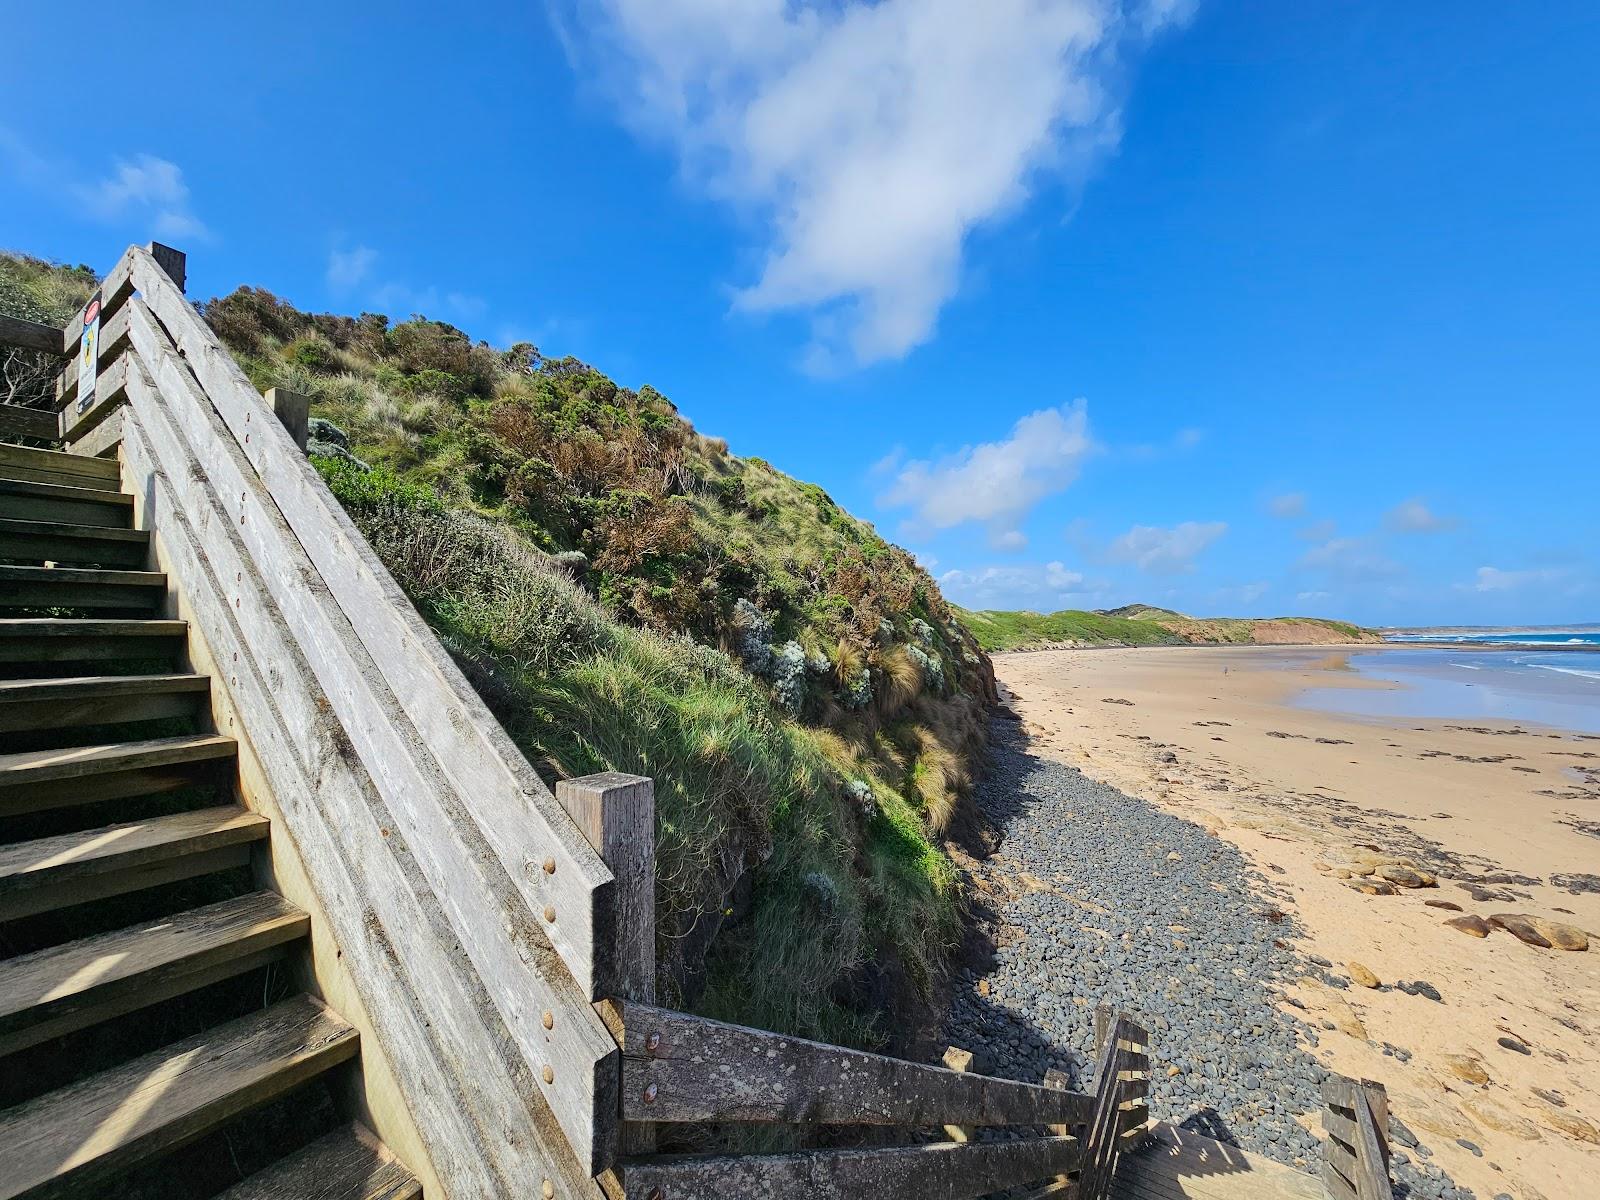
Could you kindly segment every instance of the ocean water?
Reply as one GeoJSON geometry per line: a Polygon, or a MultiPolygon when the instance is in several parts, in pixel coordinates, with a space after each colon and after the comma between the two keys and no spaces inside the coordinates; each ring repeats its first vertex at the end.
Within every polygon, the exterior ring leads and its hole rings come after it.
{"type": "Polygon", "coordinates": [[[1422,642],[1462,645],[1550,647],[1594,647],[1600,650],[1600,627],[1573,630],[1489,631],[1473,631],[1446,633],[1411,633],[1386,635],[1386,641],[1397,645],[1422,642]]]}
{"type": "Polygon", "coordinates": [[[1349,665],[1360,677],[1390,686],[1383,688],[1320,687],[1307,689],[1294,700],[1298,705],[1336,713],[1379,718],[1490,720],[1534,724],[1583,733],[1600,733],[1600,630],[1571,633],[1464,634],[1447,646],[1404,646],[1350,654],[1349,665]]]}

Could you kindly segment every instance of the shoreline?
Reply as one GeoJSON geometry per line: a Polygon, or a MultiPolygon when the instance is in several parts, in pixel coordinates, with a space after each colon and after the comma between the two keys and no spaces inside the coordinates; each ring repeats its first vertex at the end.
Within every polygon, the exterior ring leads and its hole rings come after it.
{"type": "Polygon", "coordinates": [[[1453,1177],[1482,1196],[1574,1197],[1600,1161],[1600,913],[1600,738],[1508,721],[1355,717],[1293,706],[1291,698],[1308,687],[1385,687],[1328,663],[1356,652],[1419,647],[1369,643],[1288,647],[1235,646],[1129,647],[1092,655],[1030,651],[995,655],[997,677],[1028,738],[1028,748],[1199,826],[1234,847],[1288,896],[1282,905],[1303,927],[1297,948],[1321,967],[1290,993],[1321,1030],[1320,1062],[1343,1073],[1380,1080],[1390,1088],[1392,1108],[1453,1177]],[[1534,948],[1498,931],[1481,940],[1444,925],[1449,918],[1510,912],[1558,920],[1596,935],[1587,954],[1534,948]],[[1353,873],[1361,857],[1397,859],[1437,878],[1438,886],[1377,895],[1355,890],[1374,878],[1353,873]],[[1355,975],[1375,977],[1376,988],[1356,985],[1355,975]]]}

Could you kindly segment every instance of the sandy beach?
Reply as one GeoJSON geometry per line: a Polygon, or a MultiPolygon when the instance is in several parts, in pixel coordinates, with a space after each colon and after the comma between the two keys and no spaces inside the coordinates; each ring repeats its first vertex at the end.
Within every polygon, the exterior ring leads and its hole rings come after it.
{"type": "Polygon", "coordinates": [[[1385,1083],[1393,1111],[1456,1181],[1483,1197],[1567,1200],[1593,1195],[1600,1162],[1600,906],[1600,737],[1507,722],[1359,718],[1331,715],[1290,704],[1306,688],[1379,686],[1348,670],[1348,652],[1339,648],[1186,647],[1115,650],[1069,650],[997,655],[996,670],[1036,754],[1053,757],[1127,793],[1150,799],[1234,844],[1286,889],[1305,935],[1297,949],[1328,966],[1309,976],[1284,1000],[1323,1031],[1313,1052],[1331,1069],[1385,1083]],[[1498,928],[1479,938],[1445,924],[1447,919],[1528,914],[1588,931],[1587,952],[1535,947],[1498,928]],[[1436,886],[1374,886],[1374,869],[1436,880],[1436,886]]]}

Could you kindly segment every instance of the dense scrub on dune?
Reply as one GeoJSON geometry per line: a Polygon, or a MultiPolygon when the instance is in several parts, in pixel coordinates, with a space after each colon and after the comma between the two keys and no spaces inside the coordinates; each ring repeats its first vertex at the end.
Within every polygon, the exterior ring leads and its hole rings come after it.
{"type": "Polygon", "coordinates": [[[882,1039],[889,1009],[928,996],[958,935],[956,876],[939,840],[964,798],[984,742],[992,677],[987,659],[923,569],[818,489],[696,432],[659,391],[626,389],[577,359],[546,359],[530,344],[497,351],[442,322],[306,314],[260,289],[244,289],[200,307],[257,385],[289,388],[311,397],[313,462],[491,706],[548,779],[613,768],[655,777],[659,812],[661,986],[671,1002],[729,1019],[864,1045],[882,1039]]]}

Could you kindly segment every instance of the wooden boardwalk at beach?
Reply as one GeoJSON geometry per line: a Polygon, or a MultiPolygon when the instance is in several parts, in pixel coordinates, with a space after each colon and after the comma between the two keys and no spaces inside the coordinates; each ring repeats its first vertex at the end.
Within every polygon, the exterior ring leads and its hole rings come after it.
{"type": "Polygon", "coordinates": [[[1328,1193],[1320,1179],[1264,1157],[1170,1125],[1160,1123],[1152,1127],[1154,1145],[1121,1158],[1111,1192],[1111,1200],[1327,1200],[1328,1193]]]}

